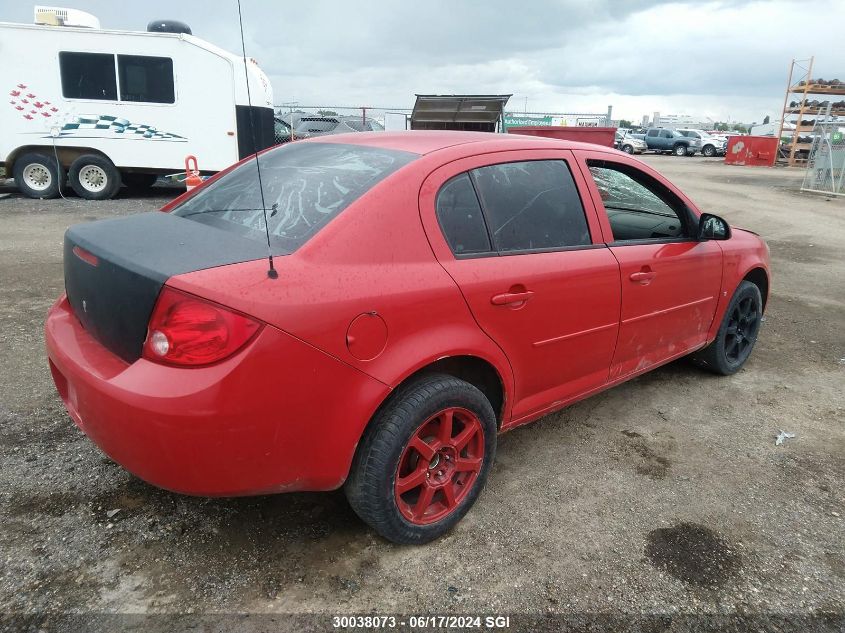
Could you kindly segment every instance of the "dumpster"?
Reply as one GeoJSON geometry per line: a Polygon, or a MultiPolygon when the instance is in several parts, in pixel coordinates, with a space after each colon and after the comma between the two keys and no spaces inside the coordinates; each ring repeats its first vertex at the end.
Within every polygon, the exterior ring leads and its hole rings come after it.
{"type": "Polygon", "coordinates": [[[729,137],[724,163],[729,164],[749,166],[763,166],[770,167],[774,166],[777,156],[780,139],[773,136],[755,136],[744,135],[729,137]]]}
{"type": "Polygon", "coordinates": [[[600,145],[613,148],[614,144],[616,128],[612,127],[550,126],[526,126],[522,127],[508,127],[507,134],[519,134],[569,140],[600,145]]]}
{"type": "Polygon", "coordinates": [[[511,95],[425,95],[417,94],[415,104],[410,117],[410,130],[454,130],[496,132],[500,130],[505,106],[511,95]]]}

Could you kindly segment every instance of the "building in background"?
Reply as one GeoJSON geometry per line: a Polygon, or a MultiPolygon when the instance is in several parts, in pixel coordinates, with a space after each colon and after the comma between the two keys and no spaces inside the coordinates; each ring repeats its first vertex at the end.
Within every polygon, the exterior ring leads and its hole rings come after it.
{"type": "Polygon", "coordinates": [[[682,114],[662,114],[659,112],[654,112],[652,121],[649,123],[645,115],[643,119],[644,123],[644,127],[663,127],[693,129],[711,129],[715,122],[710,118],[701,116],[682,114]]]}

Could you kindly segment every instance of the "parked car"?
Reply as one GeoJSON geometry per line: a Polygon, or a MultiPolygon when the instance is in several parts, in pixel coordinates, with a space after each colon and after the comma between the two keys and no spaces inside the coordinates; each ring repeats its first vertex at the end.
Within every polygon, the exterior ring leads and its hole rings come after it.
{"type": "Polygon", "coordinates": [[[697,139],[701,141],[701,153],[705,156],[709,157],[718,156],[724,156],[726,152],[727,140],[709,134],[701,130],[693,129],[679,129],[678,131],[685,137],[697,139]]]}
{"type": "Polygon", "coordinates": [[[676,130],[667,128],[649,128],[646,132],[644,138],[649,150],[665,153],[673,153],[678,156],[691,156],[701,150],[701,140],[686,137],[676,130]]]}
{"type": "Polygon", "coordinates": [[[291,141],[292,135],[292,130],[290,125],[282,118],[278,116],[274,116],[274,144],[282,144],[291,141]]]}
{"type": "Polygon", "coordinates": [[[704,212],[653,168],[614,149],[528,136],[456,132],[384,132],[343,135],[300,141],[272,148],[259,156],[264,193],[258,192],[256,159],[248,159],[153,212],[71,226],[64,241],[65,290],[46,318],[46,348],[55,385],[72,419],[110,458],[153,485],[192,495],[227,496],[344,488],[352,508],[379,534],[399,543],[425,543],[443,534],[462,518],[478,497],[495,458],[498,432],[512,429],[683,356],[716,374],[731,375],[744,365],[756,341],[769,291],[769,249],[760,237],[704,212]]]}
{"type": "Polygon", "coordinates": [[[297,138],[305,138],[354,132],[373,131],[381,131],[385,130],[378,122],[371,118],[364,119],[360,116],[340,116],[317,115],[313,116],[302,116],[294,132],[297,138]]]}
{"type": "Polygon", "coordinates": [[[640,154],[647,150],[648,148],[644,140],[635,136],[628,130],[623,130],[621,134],[617,130],[615,142],[615,147],[628,154],[640,154]]]}

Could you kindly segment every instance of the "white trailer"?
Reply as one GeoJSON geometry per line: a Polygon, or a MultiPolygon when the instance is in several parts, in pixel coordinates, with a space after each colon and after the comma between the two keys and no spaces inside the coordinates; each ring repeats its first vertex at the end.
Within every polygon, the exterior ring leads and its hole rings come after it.
{"type": "Polygon", "coordinates": [[[187,155],[195,156],[202,172],[216,172],[274,142],[271,83],[253,59],[245,60],[192,35],[186,25],[176,22],[151,22],[147,33],[101,29],[95,17],[73,10],[36,7],[36,25],[0,23],[0,90],[5,90],[6,104],[0,103],[0,164],[25,195],[37,198],[57,197],[66,180],[77,194],[88,199],[109,199],[116,194],[121,184],[134,187],[151,186],[158,175],[183,171],[187,155]]]}

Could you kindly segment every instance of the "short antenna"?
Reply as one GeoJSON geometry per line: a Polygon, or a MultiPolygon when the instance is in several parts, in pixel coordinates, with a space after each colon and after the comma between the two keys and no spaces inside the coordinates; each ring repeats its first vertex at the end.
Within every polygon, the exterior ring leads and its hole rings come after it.
{"type": "Polygon", "coordinates": [[[249,117],[252,145],[255,152],[255,158],[262,209],[265,223],[265,230],[267,242],[269,267],[267,272],[267,276],[272,279],[278,278],[278,273],[274,267],[266,205],[263,188],[255,129],[254,112],[252,106],[249,76],[245,46],[241,4],[240,0],[237,0],[238,11],[244,70],[249,110],[249,117]]]}

